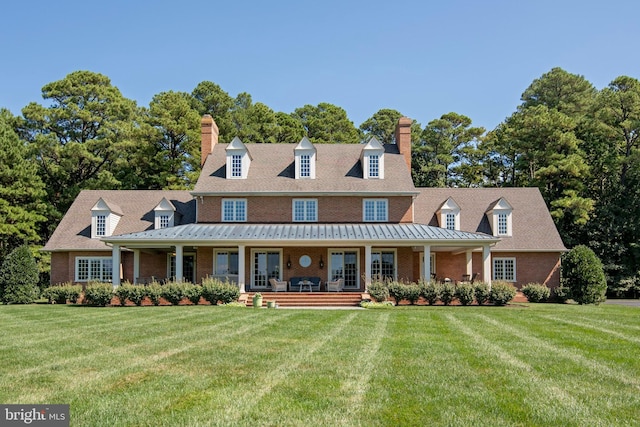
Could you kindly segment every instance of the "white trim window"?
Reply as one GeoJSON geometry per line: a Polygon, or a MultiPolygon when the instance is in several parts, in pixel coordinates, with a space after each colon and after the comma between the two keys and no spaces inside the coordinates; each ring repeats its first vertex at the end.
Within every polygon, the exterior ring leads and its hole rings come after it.
{"type": "Polygon", "coordinates": [[[292,216],[294,222],[317,222],[318,214],[317,203],[317,199],[293,199],[292,210],[293,208],[292,216]]]}
{"type": "Polygon", "coordinates": [[[246,199],[222,199],[222,222],[247,222],[247,206],[246,199]]]}
{"type": "Polygon", "coordinates": [[[363,199],[363,221],[368,222],[384,222],[388,221],[388,203],[387,199],[363,199]]]}
{"type": "Polygon", "coordinates": [[[508,214],[503,212],[501,212],[497,214],[498,231],[498,235],[507,235],[509,234],[508,229],[508,214]]]}
{"type": "Polygon", "coordinates": [[[386,249],[388,250],[372,250],[371,257],[371,275],[375,278],[396,280],[396,250],[386,249]]]}
{"type": "Polygon", "coordinates": [[[100,215],[96,215],[96,236],[101,237],[106,236],[106,227],[107,217],[108,216],[99,214],[100,215]]]}
{"type": "Polygon", "coordinates": [[[235,178],[243,177],[242,176],[242,155],[238,154],[235,154],[231,155],[231,176],[235,178]]]}
{"type": "Polygon", "coordinates": [[[501,280],[511,282],[516,282],[516,258],[493,258],[493,280],[501,280]]]}
{"type": "Polygon", "coordinates": [[[158,217],[159,224],[159,228],[161,229],[168,228],[170,225],[170,215],[168,214],[160,214],[158,217]]]}
{"type": "Polygon", "coordinates": [[[75,282],[82,282],[97,281],[104,282],[112,282],[112,257],[76,257],[75,262],[75,282]]]}
{"type": "Polygon", "coordinates": [[[300,177],[304,178],[308,178],[311,177],[311,156],[308,154],[304,154],[300,155],[300,177]]]}
{"type": "Polygon", "coordinates": [[[215,276],[238,275],[239,255],[239,251],[231,249],[232,250],[218,250],[214,251],[214,264],[213,269],[215,276]]]}
{"type": "Polygon", "coordinates": [[[456,214],[454,213],[448,212],[450,213],[446,213],[446,229],[451,230],[456,230],[456,214]]]}
{"type": "Polygon", "coordinates": [[[373,154],[369,156],[369,178],[378,178],[379,176],[379,157],[377,154],[373,154]]]}

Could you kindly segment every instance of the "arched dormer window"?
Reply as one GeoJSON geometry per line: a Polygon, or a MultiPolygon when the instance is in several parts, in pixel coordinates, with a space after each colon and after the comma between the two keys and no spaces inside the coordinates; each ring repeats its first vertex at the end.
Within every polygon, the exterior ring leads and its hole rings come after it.
{"type": "Polygon", "coordinates": [[[361,161],[363,172],[363,179],[384,179],[384,146],[374,137],[372,137],[367,144],[363,147],[361,155],[361,161]]]}
{"type": "Polygon", "coordinates": [[[121,210],[118,206],[112,203],[108,203],[101,197],[91,209],[92,220],[91,221],[91,238],[100,238],[110,236],[112,235],[122,215],[121,210]]]}
{"type": "Polygon", "coordinates": [[[487,216],[491,225],[493,236],[512,236],[512,211],[513,209],[506,199],[502,198],[493,203],[487,212],[487,216]]]}
{"type": "Polygon", "coordinates": [[[295,165],[295,179],[315,179],[316,175],[316,164],[317,152],[315,147],[305,135],[294,149],[295,165]]]}
{"type": "Polygon", "coordinates": [[[226,175],[227,179],[247,179],[251,158],[249,151],[239,138],[236,136],[226,148],[226,175]]]}
{"type": "Polygon", "coordinates": [[[161,229],[175,226],[175,221],[176,211],[175,207],[170,201],[165,198],[163,198],[160,202],[154,209],[154,229],[161,229]]]}
{"type": "Polygon", "coordinates": [[[460,208],[453,198],[448,198],[441,206],[437,213],[439,223],[440,227],[445,228],[451,230],[461,230],[460,221],[460,208]]]}

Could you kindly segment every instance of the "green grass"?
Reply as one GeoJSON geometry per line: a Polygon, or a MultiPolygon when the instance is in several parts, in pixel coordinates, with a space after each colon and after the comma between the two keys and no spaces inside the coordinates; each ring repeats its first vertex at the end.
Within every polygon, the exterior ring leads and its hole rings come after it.
{"type": "Polygon", "coordinates": [[[72,426],[175,426],[227,425],[426,426],[631,426],[640,420],[640,308],[613,306],[537,305],[514,307],[400,307],[384,310],[263,310],[204,306],[100,308],[51,305],[0,306],[0,403],[69,403],[72,426]]]}

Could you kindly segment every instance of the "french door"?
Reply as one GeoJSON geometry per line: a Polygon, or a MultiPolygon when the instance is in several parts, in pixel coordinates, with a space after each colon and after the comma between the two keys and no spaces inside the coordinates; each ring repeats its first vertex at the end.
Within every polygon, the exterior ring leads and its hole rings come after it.
{"type": "Polygon", "coordinates": [[[358,255],[358,252],[355,250],[332,250],[330,253],[330,280],[336,280],[340,278],[344,278],[344,288],[356,289],[359,288],[358,255]]]}
{"type": "Polygon", "coordinates": [[[272,278],[279,280],[281,279],[281,251],[277,250],[254,250],[253,253],[252,278],[252,288],[267,288],[269,285],[269,279],[272,278]]]}

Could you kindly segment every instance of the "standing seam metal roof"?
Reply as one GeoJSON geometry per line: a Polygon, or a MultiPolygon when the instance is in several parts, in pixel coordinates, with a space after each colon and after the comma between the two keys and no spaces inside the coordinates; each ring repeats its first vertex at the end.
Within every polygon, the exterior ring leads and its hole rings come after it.
{"type": "Polygon", "coordinates": [[[253,241],[257,240],[274,241],[364,241],[397,241],[401,240],[416,241],[438,240],[451,242],[456,241],[473,241],[496,242],[498,238],[482,233],[474,233],[440,228],[423,224],[187,224],[174,227],[106,237],[101,240],[108,242],[126,243],[172,241],[190,242],[223,241],[253,241]]]}

